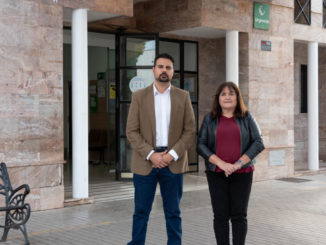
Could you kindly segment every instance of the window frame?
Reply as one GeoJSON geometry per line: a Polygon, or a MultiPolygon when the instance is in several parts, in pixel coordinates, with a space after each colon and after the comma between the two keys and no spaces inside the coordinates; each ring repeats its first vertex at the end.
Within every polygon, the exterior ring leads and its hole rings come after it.
{"type": "MultiPolygon", "coordinates": [[[[300,0],[294,0],[294,22],[298,24],[311,25],[311,0],[306,0],[306,1],[302,6],[300,0]],[[299,18],[303,15],[304,19],[306,23],[303,23],[297,22],[303,18],[299,18]],[[306,16],[305,10],[308,6],[309,10],[308,8],[308,16],[306,16]],[[298,14],[296,16],[296,11],[299,10],[298,14]]],[[[324,1],[326,0],[322,0],[324,1]]]]}

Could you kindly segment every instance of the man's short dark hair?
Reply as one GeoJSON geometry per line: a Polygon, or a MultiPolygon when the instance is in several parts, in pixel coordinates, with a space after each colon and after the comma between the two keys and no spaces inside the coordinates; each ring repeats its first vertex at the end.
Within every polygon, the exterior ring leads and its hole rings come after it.
{"type": "Polygon", "coordinates": [[[162,53],[162,54],[157,55],[154,61],[154,68],[156,65],[156,63],[159,58],[163,58],[168,59],[173,63],[174,66],[174,60],[172,56],[166,53],[162,53]]]}

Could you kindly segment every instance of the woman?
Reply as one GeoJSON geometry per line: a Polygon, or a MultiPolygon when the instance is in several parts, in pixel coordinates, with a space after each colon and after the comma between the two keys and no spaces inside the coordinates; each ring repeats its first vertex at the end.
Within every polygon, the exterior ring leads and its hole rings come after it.
{"type": "Polygon", "coordinates": [[[244,104],[239,88],[232,82],[225,82],[218,87],[214,100],[212,110],[204,119],[198,137],[197,151],[205,160],[206,172],[214,215],[214,228],[217,244],[222,245],[229,244],[229,220],[231,220],[232,227],[233,245],[244,245],[247,231],[247,209],[251,189],[254,167],[254,159],[264,148],[259,128],[254,118],[247,110],[244,104]]]}

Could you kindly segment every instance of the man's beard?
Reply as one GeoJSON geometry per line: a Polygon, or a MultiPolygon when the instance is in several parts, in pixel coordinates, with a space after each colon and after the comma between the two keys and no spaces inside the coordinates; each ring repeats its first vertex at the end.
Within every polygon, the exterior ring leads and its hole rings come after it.
{"type": "Polygon", "coordinates": [[[170,82],[170,78],[169,77],[166,73],[161,73],[163,74],[160,74],[157,80],[160,82],[161,82],[165,83],[170,82]],[[167,78],[162,78],[163,75],[167,76],[165,77],[167,78]]]}

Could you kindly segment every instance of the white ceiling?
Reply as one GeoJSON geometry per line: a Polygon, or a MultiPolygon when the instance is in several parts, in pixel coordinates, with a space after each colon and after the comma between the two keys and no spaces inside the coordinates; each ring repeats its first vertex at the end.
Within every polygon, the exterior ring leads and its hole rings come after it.
{"type": "MultiPolygon", "coordinates": [[[[88,17],[87,15],[88,21],[88,22],[92,22],[95,21],[109,19],[118,16],[118,15],[107,13],[100,12],[88,11],[88,17]]],[[[66,22],[71,22],[72,10],[71,8],[64,8],[63,11],[63,21],[66,22]]]]}
{"type": "Polygon", "coordinates": [[[181,36],[188,36],[200,38],[214,39],[217,38],[225,37],[226,30],[221,30],[209,27],[193,27],[195,28],[191,28],[173,31],[167,32],[165,33],[181,36]]]}

